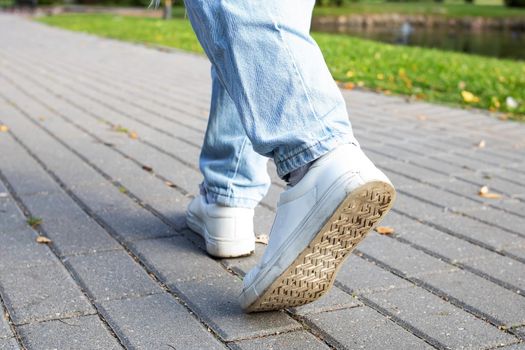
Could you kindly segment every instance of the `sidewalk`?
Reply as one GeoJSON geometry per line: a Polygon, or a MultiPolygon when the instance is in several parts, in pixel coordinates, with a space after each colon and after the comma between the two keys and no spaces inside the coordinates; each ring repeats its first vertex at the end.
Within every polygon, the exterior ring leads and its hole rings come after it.
{"type": "MultiPolygon", "coordinates": [[[[201,179],[197,164],[207,117],[210,94],[209,64],[204,57],[178,52],[167,53],[141,46],[52,28],[17,17],[0,13],[0,122],[10,129],[0,133],[0,301],[4,317],[0,317],[0,349],[327,349],[331,348],[366,349],[525,349],[525,124],[504,122],[483,114],[358,91],[344,91],[355,132],[367,154],[387,173],[398,189],[397,204],[381,225],[395,228],[394,235],[371,234],[342,268],[332,292],[313,304],[286,311],[244,315],[237,304],[242,275],[257,261],[265,247],[259,243],[256,256],[240,259],[214,260],[204,253],[202,240],[185,226],[184,210],[201,179]],[[478,195],[483,185],[503,197],[495,200],[478,195]],[[52,240],[49,244],[35,242],[39,234],[52,240]]],[[[282,184],[270,165],[274,183],[267,197],[256,210],[256,233],[268,233],[282,184]]]]}

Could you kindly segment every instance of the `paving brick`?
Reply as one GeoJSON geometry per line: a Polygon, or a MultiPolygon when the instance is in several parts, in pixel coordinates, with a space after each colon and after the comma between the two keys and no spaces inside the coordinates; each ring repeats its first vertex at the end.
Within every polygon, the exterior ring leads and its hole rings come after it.
{"type": "Polygon", "coordinates": [[[0,315],[0,339],[8,338],[13,336],[13,335],[9,326],[7,317],[3,314],[3,310],[2,313],[2,315],[0,315]]]}
{"type": "Polygon", "coordinates": [[[395,231],[395,236],[445,257],[453,261],[464,261],[471,260],[492,256],[496,254],[488,250],[446,233],[438,230],[430,226],[422,224],[415,224],[395,231]]]}
{"type": "Polygon", "coordinates": [[[224,349],[225,347],[218,341],[213,336],[203,325],[172,297],[167,294],[157,294],[140,298],[110,301],[103,303],[103,313],[106,319],[126,347],[156,349],[167,349],[171,348],[184,349],[224,349]]]}
{"type": "Polygon", "coordinates": [[[99,301],[120,298],[128,298],[134,296],[140,296],[162,292],[162,289],[151,279],[143,268],[139,265],[124,251],[113,251],[100,253],[93,255],[80,256],[67,258],[66,262],[73,270],[76,276],[82,283],[92,298],[99,301]]]}
{"type": "Polygon", "coordinates": [[[15,338],[9,338],[5,339],[0,339],[0,350],[19,350],[20,348],[15,338]]]}
{"type": "Polygon", "coordinates": [[[504,247],[504,250],[506,254],[508,254],[507,253],[511,255],[519,258],[523,260],[521,261],[525,261],[525,246],[516,246],[512,245],[510,246],[504,247]]]}
{"type": "Polygon", "coordinates": [[[443,273],[424,276],[421,276],[420,279],[434,288],[466,304],[471,307],[491,316],[503,325],[508,326],[520,325],[525,323],[525,300],[522,296],[501,287],[480,277],[466,271],[457,271],[449,273],[443,273]]]}
{"type": "Polygon", "coordinates": [[[113,337],[105,327],[100,319],[95,315],[91,316],[86,316],[55,320],[44,322],[25,325],[19,327],[20,332],[24,342],[29,349],[64,349],[68,348],[82,350],[101,349],[122,349],[116,338],[113,337]]]}
{"type": "Polygon", "coordinates": [[[248,256],[237,258],[221,259],[221,262],[227,269],[235,271],[235,273],[239,274],[243,276],[252,268],[259,262],[263,255],[267,245],[260,243],[256,243],[254,253],[248,256]]]}
{"type": "Polygon", "coordinates": [[[51,265],[35,266],[28,268],[14,268],[4,271],[0,271],[0,283],[2,287],[4,302],[15,324],[47,320],[93,313],[95,311],[63,266],[56,264],[51,265]]]}
{"type": "Polygon", "coordinates": [[[329,292],[319,299],[313,302],[299,307],[293,308],[290,310],[295,314],[303,316],[304,315],[340,309],[359,306],[363,304],[357,299],[357,298],[343,291],[339,287],[333,286],[329,291],[329,292]]]}
{"type": "Polygon", "coordinates": [[[22,201],[29,209],[32,214],[43,219],[42,225],[48,237],[52,239],[55,248],[60,255],[79,254],[103,250],[109,250],[122,249],[117,241],[110,236],[94,219],[87,214],[69,197],[66,194],[57,192],[52,194],[40,195],[22,196],[22,201]]]}
{"type": "Polygon", "coordinates": [[[446,208],[469,207],[477,207],[481,204],[477,201],[444,191],[428,185],[422,185],[420,186],[407,188],[400,190],[403,192],[420,199],[424,200],[429,201],[435,204],[446,208]]]}
{"type": "Polygon", "coordinates": [[[367,239],[358,247],[359,251],[385,264],[407,276],[417,276],[444,271],[448,271],[455,270],[455,267],[410,246],[385,236],[375,235],[367,239]]]}
{"type": "Polygon", "coordinates": [[[491,226],[471,218],[452,213],[445,213],[435,218],[427,219],[430,223],[455,234],[460,236],[493,248],[499,250],[506,246],[525,245],[524,238],[496,227],[491,226]]]}
{"type": "Polygon", "coordinates": [[[498,226],[508,231],[520,233],[525,236],[524,234],[523,227],[525,227],[525,218],[502,211],[497,209],[484,206],[479,206],[476,208],[461,208],[457,210],[469,216],[476,218],[481,221],[486,222],[493,225],[498,226]]]}
{"type": "Polygon", "coordinates": [[[11,269],[19,267],[40,266],[58,263],[56,258],[49,248],[45,245],[37,243],[35,240],[37,236],[35,232],[28,227],[25,227],[9,233],[0,233],[0,272],[4,271],[7,272],[11,269]]]}
{"type": "Polygon", "coordinates": [[[321,330],[322,334],[330,338],[336,347],[343,347],[353,349],[357,348],[374,349],[386,348],[395,349],[431,349],[432,347],[412,334],[391,321],[386,317],[367,307],[357,307],[311,315],[307,316],[308,322],[314,325],[321,330]]]}
{"type": "Polygon", "coordinates": [[[522,343],[512,344],[514,345],[505,346],[497,349],[500,350],[524,350],[525,348],[525,342],[520,342],[522,343]]]}
{"type": "Polygon", "coordinates": [[[514,333],[518,335],[523,340],[525,340],[525,326],[523,327],[519,327],[512,330],[513,332],[514,333]]]}
{"type": "Polygon", "coordinates": [[[491,325],[446,302],[442,299],[420,288],[414,287],[401,290],[392,290],[367,296],[373,303],[386,310],[409,325],[449,348],[487,348],[514,342],[516,338],[505,333],[491,325]]]}
{"type": "Polygon", "coordinates": [[[255,209],[254,224],[254,228],[255,234],[269,234],[275,217],[275,213],[267,208],[258,205],[255,209]]]}
{"type": "Polygon", "coordinates": [[[351,255],[341,268],[337,276],[337,282],[349,290],[356,294],[366,294],[397,288],[407,288],[412,286],[411,283],[378,266],[355,255],[351,255]]]}
{"type": "Polygon", "coordinates": [[[402,193],[398,192],[393,207],[395,211],[405,214],[413,218],[422,219],[426,219],[438,216],[445,212],[445,209],[435,205],[430,204],[402,193]]]}
{"type": "Polygon", "coordinates": [[[116,208],[111,210],[101,209],[96,211],[95,215],[100,218],[122,239],[128,241],[177,235],[178,233],[159,218],[145,209],[140,208],[116,208]]]}
{"type": "Polygon", "coordinates": [[[247,350],[256,350],[271,349],[280,350],[278,349],[287,350],[306,350],[329,349],[329,347],[313,335],[305,331],[295,331],[277,335],[239,341],[228,344],[232,349],[247,350]]]}
{"type": "Polygon", "coordinates": [[[10,198],[0,198],[0,234],[5,233],[10,233],[27,225],[24,218],[23,214],[14,201],[10,198]]]}
{"type": "Polygon", "coordinates": [[[190,279],[206,279],[212,277],[219,277],[229,275],[218,262],[211,258],[203,251],[198,248],[184,237],[177,236],[170,238],[156,239],[136,241],[131,244],[132,249],[148,267],[157,273],[165,283],[175,283],[190,279]]]}
{"type": "Polygon", "coordinates": [[[292,330],[300,328],[300,324],[282,312],[272,312],[248,314],[243,312],[237,299],[242,287],[241,280],[231,275],[199,280],[190,280],[170,285],[199,316],[226,341],[230,341],[247,338],[256,337],[292,330]]]}
{"type": "Polygon", "coordinates": [[[467,265],[483,273],[498,279],[513,286],[517,289],[525,290],[525,264],[512,259],[494,254],[491,258],[481,259],[468,262],[467,265]]]}
{"type": "MultiPolygon", "coordinates": [[[[0,147],[2,151],[0,154],[0,162],[2,165],[2,173],[14,188],[17,194],[29,194],[47,192],[56,188],[56,183],[50,177],[26,152],[10,135],[0,137],[0,147]]],[[[3,104],[0,104],[0,111],[2,111],[3,104]]]]}

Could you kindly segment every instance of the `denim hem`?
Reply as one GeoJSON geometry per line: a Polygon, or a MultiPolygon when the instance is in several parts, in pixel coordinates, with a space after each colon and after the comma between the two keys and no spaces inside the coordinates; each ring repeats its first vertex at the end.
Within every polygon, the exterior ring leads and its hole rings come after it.
{"type": "Polygon", "coordinates": [[[208,203],[213,203],[229,207],[239,207],[252,209],[256,207],[260,201],[260,199],[253,198],[247,197],[233,197],[232,192],[222,188],[211,187],[203,182],[199,185],[201,195],[204,195],[208,203]]]}
{"type": "Polygon", "coordinates": [[[288,174],[294,170],[315,160],[342,144],[352,143],[359,145],[355,137],[350,133],[346,134],[333,134],[325,138],[316,141],[312,144],[305,147],[305,149],[283,160],[275,160],[278,176],[282,179],[288,174]]]}

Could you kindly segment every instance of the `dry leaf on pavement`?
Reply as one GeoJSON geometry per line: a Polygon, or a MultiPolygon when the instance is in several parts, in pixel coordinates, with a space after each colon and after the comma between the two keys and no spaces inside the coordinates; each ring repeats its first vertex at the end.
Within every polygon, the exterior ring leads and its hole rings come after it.
{"type": "Polygon", "coordinates": [[[136,132],[132,131],[133,132],[129,132],[128,135],[131,139],[136,139],[138,138],[138,134],[136,132]]]}
{"type": "Polygon", "coordinates": [[[151,172],[153,171],[153,168],[150,166],[144,165],[143,164],[142,169],[146,171],[151,172]]]}
{"type": "Polygon", "coordinates": [[[385,226],[379,226],[375,228],[375,231],[380,234],[385,235],[389,235],[391,234],[395,231],[393,227],[385,226]]]}
{"type": "Polygon", "coordinates": [[[48,244],[52,242],[48,237],[43,236],[39,236],[36,238],[36,242],[42,244],[48,244]]]}
{"type": "Polygon", "coordinates": [[[0,132],[7,132],[9,129],[6,125],[2,124],[0,124],[0,132]]]}
{"type": "Polygon", "coordinates": [[[479,196],[490,199],[501,199],[502,197],[502,195],[497,193],[491,192],[490,191],[488,187],[489,186],[482,186],[479,191],[479,196]]]}

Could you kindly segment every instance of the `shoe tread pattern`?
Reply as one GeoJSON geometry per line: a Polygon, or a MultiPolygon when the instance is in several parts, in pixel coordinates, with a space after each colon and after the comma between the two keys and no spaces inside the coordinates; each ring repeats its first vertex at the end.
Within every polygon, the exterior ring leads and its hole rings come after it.
{"type": "Polygon", "coordinates": [[[275,310],[303,305],[316,300],[327,292],[333,284],[337,272],[343,262],[370,231],[390,209],[395,197],[395,191],[391,185],[383,182],[372,182],[361,186],[350,193],[340,205],[309,245],[260,297],[251,305],[247,308],[246,312],[255,312],[275,310]]]}

